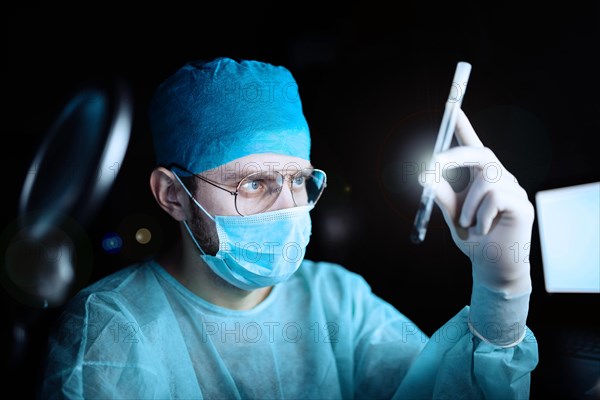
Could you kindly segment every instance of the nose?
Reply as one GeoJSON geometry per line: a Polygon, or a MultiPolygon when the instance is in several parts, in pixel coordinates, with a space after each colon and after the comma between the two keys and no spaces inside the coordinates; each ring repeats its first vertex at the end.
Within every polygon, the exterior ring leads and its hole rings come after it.
{"type": "Polygon", "coordinates": [[[295,206],[294,200],[292,195],[291,186],[287,177],[284,182],[280,192],[276,200],[273,204],[269,209],[269,211],[273,211],[283,209],[290,208],[295,206]]]}

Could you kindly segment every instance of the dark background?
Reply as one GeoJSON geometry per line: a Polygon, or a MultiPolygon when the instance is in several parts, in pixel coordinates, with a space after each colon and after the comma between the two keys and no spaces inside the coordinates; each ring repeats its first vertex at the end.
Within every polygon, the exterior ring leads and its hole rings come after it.
{"type": "MultiPolygon", "coordinates": [[[[392,6],[373,1],[334,8],[280,3],[130,7],[102,4],[63,8],[52,6],[6,8],[2,14],[2,134],[3,188],[2,226],[6,235],[17,216],[20,191],[40,142],[70,97],[83,87],[125,81],[133,94],[134,116],[130,144],[113,188],[91,221],[74,221],[90,257],[74,291],[104,275],[155,253],[175,239],[175,226],[156,205],[147,184],[154,163],[145,108],[156,85],[187,61],[221,56],[255,59],[286,66],[298,81],[305,114],[311,128],[313,164],[328,173],[329,185],[313,215],[313,234],[307,258],[337,262],[363,275],[378,295],[391,302],[430,335],[469,302],[471,281],[469,260],[454,246],[440,213],[435,209],[426,241],[418,246],[410,243],[409,235],[421,190],[409,168],[430,155],[456,63],[467,60],[473,67],[463,107],[485,145],[489,146],[526,189],[533,203],[537,190],[594,181],[600,177],[596,146],[600,131],[598,7],[561,3],[550,5],[457,3],[403,2],[392,6]],[[101,247],[103,235],[114,231],[124,238],[123,252],[107,254],[101,247]],[[143,226],[152,230],[153,240],[145,246],[135,242],[132,232],[143,226]]],[[[540,364],[532,378],[532,398],[541,397],[557,386],[551,333],[554,328],[584,320],[594,328],[598,326],[598,297],[548,295],[544,289],[536,224],[530,250],[521,247],[523,258],[529,253],[534,285],[528,324],[540,343],[540,364]]],[[[31,396],[48,326],[60,308],[39,311],[3,290],[3,353],[19,392],[31,396]]]]}

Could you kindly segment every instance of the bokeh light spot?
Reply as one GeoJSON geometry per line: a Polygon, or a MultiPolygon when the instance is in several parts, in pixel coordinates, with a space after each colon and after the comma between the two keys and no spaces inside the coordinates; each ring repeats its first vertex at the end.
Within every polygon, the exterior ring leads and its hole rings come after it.
{"type": "Polygon", "coordinates": [[[146,244],[151,241],[152,236],[151,231],[145,228],[141,228],[139,229],[138,229],[135,235],[136,240],[141,244],[146,244]]]}
{"type": "Polygon", "coordinates": [[[111,254],[118,253],[122,249],[123,241],[119,235],[115,233],[108,233],[104,235],[102,242],[102,247],[107,253],[111,254]]]}

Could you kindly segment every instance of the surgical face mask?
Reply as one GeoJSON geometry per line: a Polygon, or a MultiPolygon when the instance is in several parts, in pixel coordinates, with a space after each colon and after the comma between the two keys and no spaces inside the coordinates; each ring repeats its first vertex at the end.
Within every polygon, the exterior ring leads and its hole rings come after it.
{"type": "Polygon", "coordinates": [[[288,279],[297,271],[304,257],[306,248],[309,242],[312,227],[310,215],[313,205],[301,206],[246,216],[211,216],[191,194],[175,174],[190,198],[205,214],[215,222],[219,241],[219,249],[215,257],[204,252],[186,220],[184,224],[193,241],[201,253],[201,257],[217,275],[232,285],[244,290],[251,290],[275,285],[288,279]]]}

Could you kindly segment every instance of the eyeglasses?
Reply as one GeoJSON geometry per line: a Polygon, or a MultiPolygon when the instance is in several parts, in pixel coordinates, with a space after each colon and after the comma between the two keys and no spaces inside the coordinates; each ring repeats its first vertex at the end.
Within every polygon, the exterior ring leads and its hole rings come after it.
{"type": "Polygon", "coordinates": [[[230,190],[201,175],[195,174],[172,163],[169,167],[174,174],[191,175],[234,196],[234,205],[239,215],[246,216],[260,213],[265,211],[273,205],[282,191],[284,183],[288,179],[294,206],[315,205],[321,196],[326,186],[326,173],[319,169],[310,168],[295,170],[289,174],[274,170],[251,173],[242,179],[236,186],[236,190],[230,190]]]}

